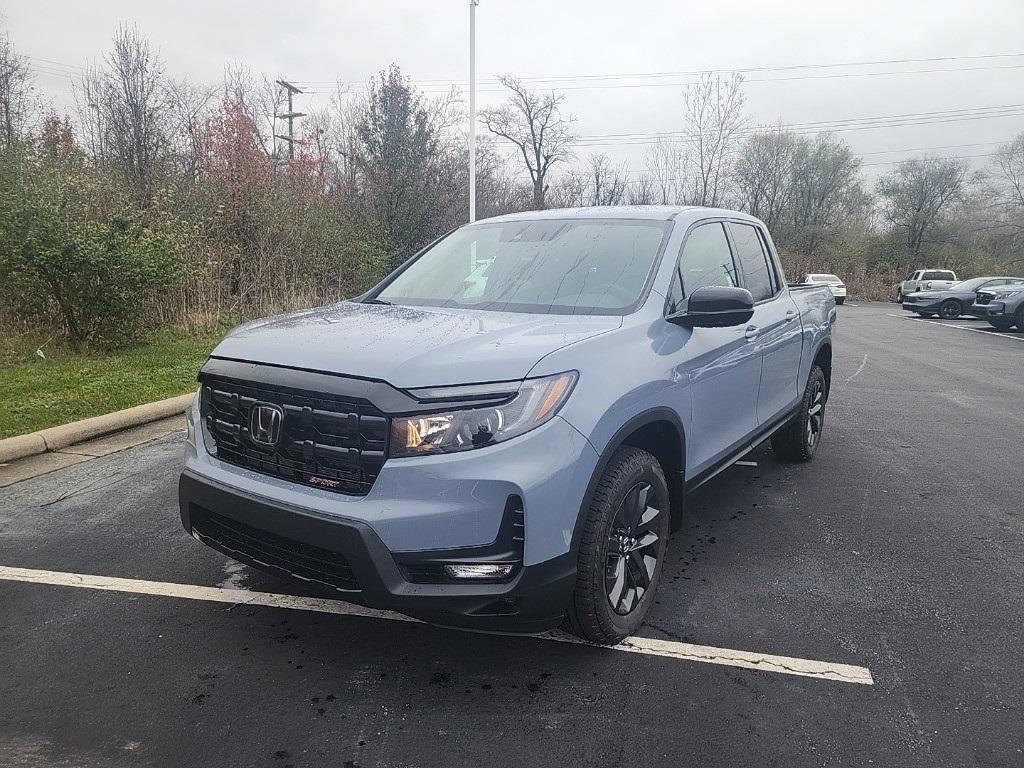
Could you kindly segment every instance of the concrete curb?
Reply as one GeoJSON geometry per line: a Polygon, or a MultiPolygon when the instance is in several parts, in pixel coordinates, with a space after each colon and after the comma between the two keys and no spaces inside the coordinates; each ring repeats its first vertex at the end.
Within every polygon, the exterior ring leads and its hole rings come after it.
{"type": "Polygon", "coordinates": [[[81,442],[183,413],[195,398],[194,392],[178,396],[59,426],[0,440],[0,463],[6,463],[22,458],[48,452],[56,451],[81,442]]]}

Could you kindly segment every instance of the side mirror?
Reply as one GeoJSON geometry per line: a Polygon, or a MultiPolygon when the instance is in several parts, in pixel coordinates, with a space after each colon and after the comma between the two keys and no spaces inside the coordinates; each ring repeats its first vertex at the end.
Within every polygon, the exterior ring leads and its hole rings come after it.
{"type": "Polygon", "coordinates": [[[666,320],[671,323],[690,328],[699,327],[729,327],[743,324],[750,320],[754,311],[754,302],[751,293],[744,288],[723,286],[708,286],[697,289],[689,298],[686,309],[668,316],[666,320]]]}

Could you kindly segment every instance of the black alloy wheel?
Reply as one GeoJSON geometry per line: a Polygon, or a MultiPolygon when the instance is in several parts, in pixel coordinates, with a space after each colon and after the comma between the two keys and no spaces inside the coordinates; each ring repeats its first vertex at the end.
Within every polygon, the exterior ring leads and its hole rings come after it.
{"type": "Polygon", "coordinates": [[[813,453],[821,435],[824,421],[824,409],[825,383],[821,378],[816,378],[811,381],[810,405],[807,411],[806,430],[806,442],[809,452],[813,453]]]}
{"type": "Polygon", "coordinates": [[[798,462],[807,462],[813,458],[821,441],[825,422],[825,407],[828,397],[828,381],[821,367],[815,365],[811,370],[801,403],[793,417],[771,436],[772,449],[783,460],[798,462]]]}
{"type": "Polygon", "coordinates": [[[651,484],[641,482],[634,486],[622,500],[609,532],[605,576],[605,585],[609,603],[613,611],[620,616],[626,616],[634,610],[650,588],[664,545],[659,533],[660,515],[665,514],[658,508],[651,484]]]}
{"type": "Polygon", "coordinates": [[[565,615],[565,629],[592,643],[611,645],[636,632],[653,604],[664,567],[664,557],[671,529],[670,497],[664,471],[658,459],[648,451],[632,446],[620,446],[609,459],[601,474],[581,523],[576,585],[565,615]]]}
{"type": "Polygon", "coordinates": [[[946,300],[940,307],[939,313],[942,318],[946,320],[953,320],[958,318],[962,312],[962,308],[960,302],[956,300],[946,300]]]}

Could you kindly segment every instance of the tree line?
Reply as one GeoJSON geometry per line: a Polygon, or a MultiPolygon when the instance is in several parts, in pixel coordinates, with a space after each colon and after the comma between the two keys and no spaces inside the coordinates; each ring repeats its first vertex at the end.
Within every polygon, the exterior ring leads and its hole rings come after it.
{"type": "MultiPolygon", "coordinates": [[[[240,65],[229,66],[217,84],[198,84],[172,77],[158,51],[133,27],[118,28],[110,49],[76,81],[73,115],[56,114],[36,89],[29,61],[0,29],[0,277],[7,288],[0,299],[0,325],[12,331],[54,330],[76,344],[124,344],[155,325],[199,326],[321,303],[360,293],[420,248],[468,219],[468,117],[459,91],[430,99],[394,64],[357,92],[339,86],[327,105],[302,118],[293,158],[280,138],[287,96],[281,85],[240,65]]],[[[902,161],[869,185],[861,159],[836,135],[757,126],[745,108],[742,77],[707,74],[680,95],[678,125],[655,141],[636,170],[601,153],[586,154],[561,92],[533,90],[513,75],[500,78],[509,97],[476,116],[485,133],[477,148],[476,208],[480,218],[521,210],[592,205],[688,204],[739,208],[769,224],[792,278],[805,271],[840,273],[860,294],[881,299],[901,274],[917,266],[950,266],[965,274],[1024,270],[1024,133],[997,150],[983,172],[972,172],[963,159],[925,155],[902,161]]]]}

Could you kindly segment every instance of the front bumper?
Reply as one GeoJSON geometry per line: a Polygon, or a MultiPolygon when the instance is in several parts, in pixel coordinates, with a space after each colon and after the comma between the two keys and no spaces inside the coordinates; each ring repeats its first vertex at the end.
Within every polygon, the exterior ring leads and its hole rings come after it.
{"type": "Polygon", "coordinates": [[[988,304],[980,305],[976,303],[972,304],[968,311],[969,315],[985,319],[1005,318],[1012,317],[1005,312],[1005,303],[1001,301],[993,301],[988,304]]]}
{"type": "Polygon", "coordinates": [[[911,302],[904,301],[902,307],[905,311],[938,313],[941,302],[937,301],[911,302]]]}
{"type": "Polygon", "coordinates": [[[526,434],[497,445],[456,453],[386,460],[370,491],[364,496],[347,495],[295,483],[224,462],[206,448],[205,427],[195,405],[191,410],[196,432],[187,446],[179,493],[182,523],[191,535],[236,559],[266,570],[328,584],[343,591],[345,572],[355,580],[355,590],[335,592],[341,598],[376,608],[393,610],[437,624],[505,632],[538,632],[554,627],[560,620],[575,581],[575,556],[572,543],[581,505],[599,458],[590,443],[561,416],[526,434]],[[514,574],[505,582],[452,581],[442,571],[445,563],[515,562],[514,574]],[[518,542],[513,546],[508,529],[518,523],[518,542]],[[296,561],[295,548],[309,550],[296,561]]]}
{"type": "Polygon", "coordinates": [[[505,508],[503,529],[492,545],[465,549],[392,553],[368,523],[327,516],[224,486],[185,469],[179,481],[180,512],[184,529],[197,539],[239,561],[266,571],[326,585],[341,599],[371,607],[395,611],[438,625],[497,632],[534,633],[549,630],[560,623],[575,583],[576,563],[572,551],[536,565],[519,564],[509,580],[486,583],[462,582],[431,583],[429,574],[438,572],[438,563],[463,560],[507,560],[515,551],[516,515],[515,502],[505,508]]]}

